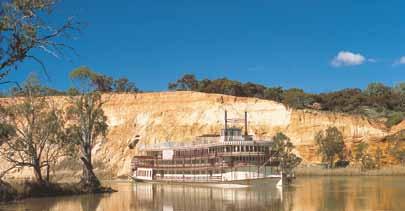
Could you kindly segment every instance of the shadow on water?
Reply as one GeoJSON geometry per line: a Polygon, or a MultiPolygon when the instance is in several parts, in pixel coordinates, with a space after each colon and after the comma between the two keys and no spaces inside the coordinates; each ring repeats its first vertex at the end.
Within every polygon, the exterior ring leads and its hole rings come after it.
{"type": "Polygon", "coordinates": [[[281,191],[273,186],[265,184],[253,187],[227,188],[203,187],[180,185],[170,185],[141,183],[137,184],[126,182],[113,182],[108,184],[120,191],[116,193],[100,195],[87,195],[66,197],[31,199],[16,203],[0,206],[0,210],[59,210],[63,211],[70,210],[87,210],[91,211],[102,210],[140,210],[144,211],[155,210],[171,211],[178,210],[190,210],[194,211],[207,210],[305,210],[405,210],[405,204],[403,198],[405,194],[405,177],[312,177],[297,179],[293,187],[285,188],[281,191]]]}
{"type": "Polygon", "coordinates": [[[107,195],[101,194],[88,194],[90,195],[85,195],[65,197],[50,197],[41,198],[29,199],[6,205],[0,205],[0,210],[5,210],[38,211],[50,211],[59,210],[63,211],[72,210],[79,210],[94,211],[99,210],[100,206],[99,207],[101,199],[108,196],[107,195]]]}

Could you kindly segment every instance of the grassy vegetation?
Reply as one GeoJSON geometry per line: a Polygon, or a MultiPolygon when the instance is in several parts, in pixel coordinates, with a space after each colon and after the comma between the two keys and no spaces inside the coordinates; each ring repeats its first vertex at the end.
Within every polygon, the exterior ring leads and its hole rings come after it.
{"type": "Polygon", "coordinates": [[[298,176],[405,176],[405,166],[398,165],[394,166],[388,166],[380,168],[381,169],[363,170],[358,167],[351,167],[341,168],[327,169],[320,166],[303,166],[295,168],[295,175],[298,176]]]}
{"type": "MultiPolygon", "coordinates": [[[[9,183],[7,182],[0,182],[0,202],[7,202],[19,200],[27,198],[44,197],[49,197],[64,196],[73,195],[88,194],[89,192],[85,189],[82,188],[79,184],[75,183],[48,183],[44,185],[39,184],[35,182],[25,181],[14,181],[9,183]]],[[[109,187],[101,187],[96,191],[92,191],[92,193],[110,193],[117,192],[109,187]]]]}

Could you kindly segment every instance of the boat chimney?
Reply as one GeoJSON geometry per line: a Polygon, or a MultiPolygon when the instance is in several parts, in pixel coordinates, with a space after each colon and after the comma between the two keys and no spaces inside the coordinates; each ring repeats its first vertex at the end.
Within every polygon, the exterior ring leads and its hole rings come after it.
{"type": "Polygon", "coordinates": [[[224,120],[225,122],[224,135],[224,139],[226,142],[227,136],[227,112],[225,109],[225,116],[224,120]]]}
{"type": "Polygon", "coordinates": [[[245,111],[245,140],[247,140],[248,136],[247,138],[248,134],[248,132],[247,129],[248,131],[247,125],[248,127],[247,118],[247,111],[245,111]]]}

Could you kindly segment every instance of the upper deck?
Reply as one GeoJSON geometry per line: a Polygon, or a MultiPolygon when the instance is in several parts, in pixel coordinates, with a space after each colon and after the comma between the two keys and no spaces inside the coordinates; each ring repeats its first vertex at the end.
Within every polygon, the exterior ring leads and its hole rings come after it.
{"type": "Polygon", "coordinates": [[[144,152],[152,151],[175,150],[191,150],[207,148],[223,146],[270,146],[272,143],[271,139],[267,141],[261,140],[253,140],[253,136],[249,135],[242,135],[240,128],[234,128],[222,129],[220,135],[212,134],[205,135],[199,136],[193,141],[189,143],[169,142],[165,142],[157,144],[147,145],[139,144],[137,148],[144,152]]]}
{"type": "Polygon", "coordinates": [[[221,130],[219,134],[208,134],[196,137],[194,141],[187,143],[169,142],[169,141],[157,144],[149,145],[138,144],[138,148],[142,154],[153,157],[155,159],[171,160],[174,159],[186,159],[192,157],[212,157],[221,156],[225,157],[230,156],[268,156],[272,150],[273,140],[254,140],[254,136],[248,135],[247,128],[247,114],[245,111],[245,130],[242,134],[242,128],[236,127],[234,126],[228,127],[227,113],[225,111],[225,120],[224,129],[221,130]]]}

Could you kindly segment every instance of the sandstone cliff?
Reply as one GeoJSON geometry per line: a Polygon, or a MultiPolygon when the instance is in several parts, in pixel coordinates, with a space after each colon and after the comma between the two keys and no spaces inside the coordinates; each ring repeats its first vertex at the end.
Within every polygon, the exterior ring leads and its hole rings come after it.
{"type": "Polygon", "coordinates": [[[235,97],[223,95],[192,92],[161,92],[161,93],[127,94],[105,95],[109,100],[105,107],[105,112],[108,117],[110,128],[108,139],[97,147],[96,158],[101,159],[104,164],[113,171],[116,176],[125,175],[129,169],[131,157],[135,152],[127,147],[128,142],[137,134],[141,136],[141,144],[157,143],[168,140],[186,142],[191,141],[194,136],[210,133],[218,133],[223,126],[224,110],[227,110],[229,118],[243,118],[244,110],[248,111],[249,126],[248,131],[257,138],[269,138],[278,132],[282,132],[289,136],[297,147],[299,154],[307,161],[317,161],[316,151],[313,138],[315,133],[330,126],[337,126],[343,133],[346,141],[349,146],[355,141],[376,141],[390,133],[383,124],[359,116],[304,110],[292,110],[279,103],[252,98],[235,97]]]}
{"type": "MultiPolygon", "coordinates": [[[[391,133],[383,124],[360,116],[354,116],[337,113],[323,112],[311,110],[296,110],[290,109],[279,103],[253,98],[236,97],[217,94],[210,94],[194,92],[160,92],[158,93],[124,94],[104,94],[103,98],[108,100],[104,107],[105,113],[108,118],[109,130],[107,138],[99,141],[94,151],[95,155],[95,162],[99,163],[97,171],[101,171],[112,176],[124,176],[129,173],[130,161],[137,150],[132,150],[127,147],[129,142],[136,135],[140,135],[141,139],[140,144],[158,143],[166,140],[184,142],[191,141],[194,136],[210,133],[218,133],[223,126],[224,110],[227,110],[229,118],[243,118],[245,109],[248,113],[249,125],[248,132],[258,138],[269,138],[278,132],[282,132],[289,136],[297,147],[297,153],[302,156],[305,162],[319,161],[314,144],[314,137],[315,133],[330,126],[336,126],[343,132],[346,143],[349,147],[354,143],[360,141],[377,142],[391,133]]],[[[65,101],[63,97],[54,97],[61,105],[65,101]]]]}

